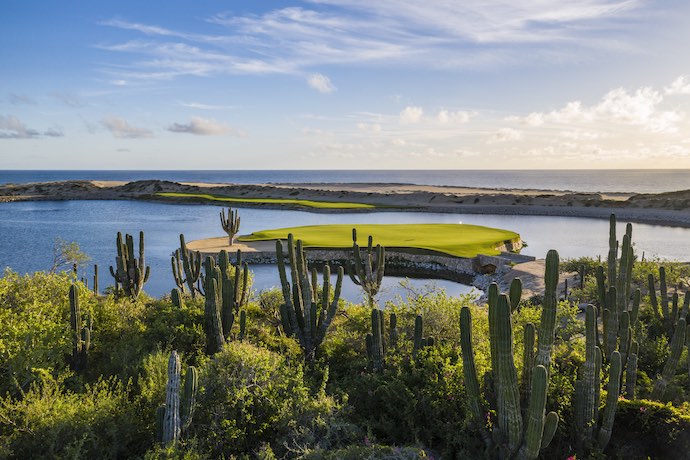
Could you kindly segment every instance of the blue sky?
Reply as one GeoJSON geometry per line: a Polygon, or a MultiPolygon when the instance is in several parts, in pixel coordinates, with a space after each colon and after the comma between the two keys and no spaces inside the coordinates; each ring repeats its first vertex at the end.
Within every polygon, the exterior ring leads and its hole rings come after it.
{"type": "Polygon", "coordinates": [[[6,0],[0,4],[0,62],[0,169],[378,169],[665,168],[690,167],[690,2],[630,0],[483,0],[409,2],[402,0],[344,0],[220,2],[216,1],[114,2],[6,0]]]}

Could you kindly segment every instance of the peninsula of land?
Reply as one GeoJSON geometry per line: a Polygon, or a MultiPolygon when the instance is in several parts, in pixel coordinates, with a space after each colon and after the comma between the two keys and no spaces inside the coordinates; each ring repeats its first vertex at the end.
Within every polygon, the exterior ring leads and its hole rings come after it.
{"type": "Polygon", "coordinates": [[[0,185],[0,202],[40,200],[141,200],[188,204],[192,203],[239,207],[256,207],[270,209],[297,209],[315,212],[358,212],[403,211],[513,215],[534,215],[606,218],[613,212],[622,220],[654,224],[690,227],[690,190],[651,194],[617,193],[584,193],[563,191],[492,188],[476,188],[385,183],[344,183],[336,184],[314,183],[246,184],[181,183],[156,180],[130,182],[98,181],[66,181],[0,185]]]}

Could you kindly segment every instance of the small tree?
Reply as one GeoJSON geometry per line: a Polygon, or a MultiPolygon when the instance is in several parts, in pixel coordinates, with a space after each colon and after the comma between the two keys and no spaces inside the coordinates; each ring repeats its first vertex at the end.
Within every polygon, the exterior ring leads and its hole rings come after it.
{"type": "Polygon", "coordinates": [[[53,260],[49,272],[54,273],[64,268],[82,265],[89,261],[90,257],[85,253],[81,249],[77,242],[69,242],[60,237],[56,237],[54,241],[53,250],[53,260]]]}

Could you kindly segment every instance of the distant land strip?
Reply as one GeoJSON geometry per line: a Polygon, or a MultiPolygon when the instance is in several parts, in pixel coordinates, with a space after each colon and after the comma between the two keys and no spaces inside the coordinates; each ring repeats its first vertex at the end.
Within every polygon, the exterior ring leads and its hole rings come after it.
{"type": "Polygon", "coordinates": [[[469,214],[530,215],[606,218],[614,211],[620,220],[663,225],[690,227],[690,190],[652,194],[618,193],[582,193],[563,191],[416,185],[379,183],[321,184],[232,184],[186,183],[155,180],[145,180],[132,182],[94,181],[64,181],[41,183],[0,185],[0,202],[40,200],[142,200],[186,204],[213,204],[222,206],[253,207],[268,209],[296,209],[327,213],[405,211],[469,214]],[[181,199],[162,196],[159,194],[211,195],[215,200],[189,198],[181,199]],[[330,203],[324,207],[309,207],[298,202],[330,203]],[[224,198],[243,200],[231,202],[223,201],[224,198]]]}

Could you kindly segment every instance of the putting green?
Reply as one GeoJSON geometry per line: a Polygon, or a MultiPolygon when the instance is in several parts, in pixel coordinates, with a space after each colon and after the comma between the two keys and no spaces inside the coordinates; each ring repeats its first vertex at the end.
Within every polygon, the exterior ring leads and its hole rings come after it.
{"type": "Polygon", "coordinates": [[[208,194],[182,193],[168,192],[160,192],[155,195],[170,198],[188,198],[220,202],[237,203],[268,204],[293,205],[313,208],[330,209],[365,209],[376,208],[376,205],[360,203],[342,202],[319,201],[295,199],[254,198],[247,198],[219,196],[208,194]]]}
{"type": "Polygon", "coordinates": [[[356,227],[359,245],[366,245],[369,234],[374,237],[374,244],[380,244],[388,248],[430,250],[460,257],[474,257],[478,255],[496,255],[501,252],[496,249],[506,241],[519,241],[519,234],[511,231],[474,225],[462,224],[341,224],[294,227],[259,231],[238,239],[243,242],[274,240],[287,238],[288,234],[292,233],[295,239],[302,239],[305,248],[352,248],[352,229],[356,227]]]}

